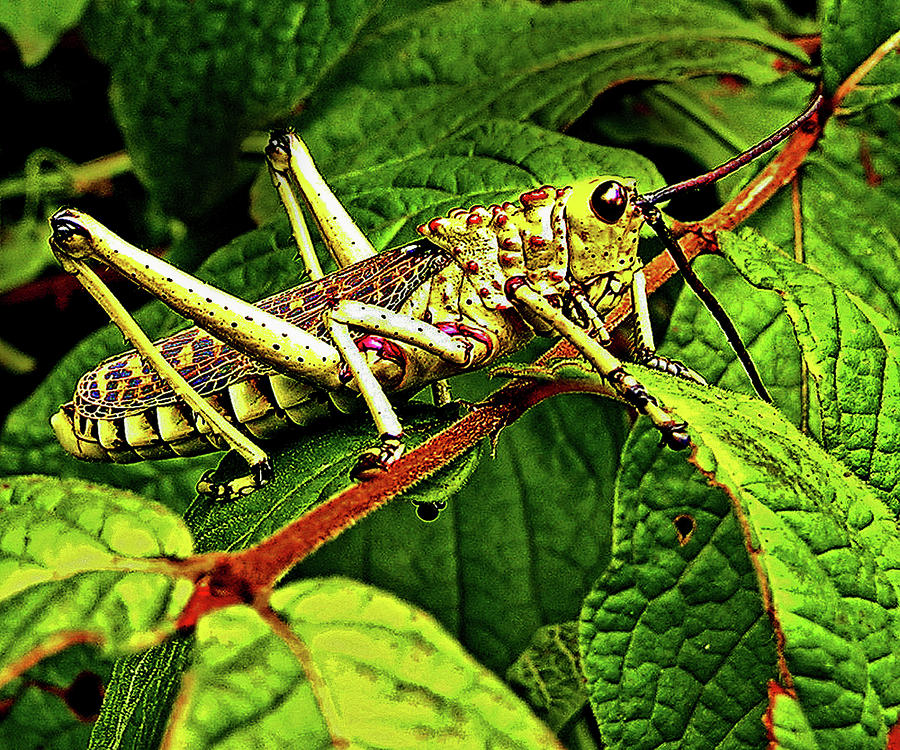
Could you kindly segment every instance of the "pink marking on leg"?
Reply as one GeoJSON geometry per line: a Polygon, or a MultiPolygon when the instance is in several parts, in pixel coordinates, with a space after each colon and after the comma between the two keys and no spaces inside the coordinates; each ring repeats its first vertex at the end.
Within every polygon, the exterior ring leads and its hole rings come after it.
{"type": "MultiPolygon", "coordinates": [[[[488,360],[492,357],[494,349],[493,341],[489,334],[481,329],[473,327],[457,321],[449,321],[436,324],[436,327],[444,333],[453,337],[462,337],[465,339],[471,339],[485,346],[486,352],[478,361],[488,360]]],[[[473,345],[471,341],[465,341],[467,349],[467,353],[471,358],[471,352],[473,345]]],[[[474,364],[473,361],[468,364],[474,364]]]]}
{"type": "MultiPolygon", "coordinates": [[[[377,358],[388,361],[396,365],[401,371],[401,380],[406,371],[406,355],[402,348],[393,342],[381,336],[370,334],[360,338],[355,341],[358,350],[363,353],[370,351],[376,352],[377,358]]],[[[339,379],[343,384],[352,380],[352,374],[346,365],[342,364],[339,371],[339,379]]]]}

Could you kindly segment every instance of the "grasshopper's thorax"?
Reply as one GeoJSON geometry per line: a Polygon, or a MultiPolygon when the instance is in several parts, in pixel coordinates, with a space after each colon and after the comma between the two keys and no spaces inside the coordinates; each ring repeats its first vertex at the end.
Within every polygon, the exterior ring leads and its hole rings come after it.
{"type": "Polygon", "coordinates": [[[505,283],[514,276],[524,277],[529,286],[545,296],[564,295],[574,287],[584,293],[601,313],[610,308],[629,284],[639,265],[637,253],[638,236],[643,219],[635,204],[635,181],[603,176],[579,182],[569,188],[546,186],[521,194],[519,203],[456,209],[419,227],[419,231],[451,256],[462,273],[468,286],[486,309],[503,310],[511,306],[505,292],[505,283]]]}
{"type": "Polygon", "coordinates": [[[570,189],[545,186],[521,195],[519,205],[508,203],[486,207],[477,205],[469,209],[453,209],[444,217],[439,217],[419,227],[419,231],[451,256],[483,306],[492,310],[505,310],[511,306],[505,292],[505,284],[512,276],[524,276],[533,287],[547,294],[558,292],[558,285],[564,282],[568,262],[563,215],[566,197],[570,189]]]}

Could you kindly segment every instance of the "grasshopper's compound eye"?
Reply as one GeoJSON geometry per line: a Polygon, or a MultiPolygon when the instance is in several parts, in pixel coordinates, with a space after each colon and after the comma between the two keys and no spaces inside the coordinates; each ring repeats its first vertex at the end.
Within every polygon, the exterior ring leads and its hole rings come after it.
{"type": "Polygon", "coordinates": [[[623,215],[628,203],[628,195],[624,186],[618,182],[611,179],[598,185],[593,192],[590,199],[590,205],[594,214],[605,223],[612,224],[618,221],[623,215]]]}
{"type": "Polygon", "coordinates": [[[58,246],[63,246],[68,244],[77,237],[81,237],[90,241],[91,237],[89,231],[69,212],[64,210],[58,212],[51,217],[50,221],[52,232],[51,241],[58,246]]]}

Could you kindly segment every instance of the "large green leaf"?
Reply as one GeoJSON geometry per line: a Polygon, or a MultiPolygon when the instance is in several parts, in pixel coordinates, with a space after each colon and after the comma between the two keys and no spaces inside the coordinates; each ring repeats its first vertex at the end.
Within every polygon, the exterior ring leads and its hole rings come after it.
{"type": "Polygon", "coordinates": [[[369,587],[342,578],[293,584],[273,593],[272,606],[285,622],[274,625],[246,607],[228,608],[199,621],[196,658],[185,679],[174,719],[167,730],[167,748],[238,748],[275,743],[281,746],[425,747],[438,748],[462,742],[480,747],[535,748],[561,747],[556,739],[497,678],[470,658],[429,616],[405,603],[369,587]]]}
{"type": "Polygon", "coordinates": [[[654,490],[654,475],[645,476],[635,496],[619,498],[613,563],[584,602],[581,651],[591,697],[606,741],[614,748],[711,747],[731,736],[733,747],[759,747],[759,724],[768,678],[777,678],[795,691],[800,709],[820,747],[882,748],[899,706],[900,653],[896,615],[900,544],[893,514],[875,493],[772,409],[757,400],[695,387],[642,370],[641,376],[653,392],[689,422],[697,447],[697,466],[726,493],[711,507],[710,496],[654,490]]]}
{"type": "Polygon", "coordinates": [[[174,619],[185,603],[192,586],[163,558],[184,557],[191,553],[191,539],[181,520],[163,507],[128,493],[72,480],[61,480],[50,477],[21,477],[0,482],[0,623],[0,686],[7,683],[42,658],[75,643],[94,642],[112,655],[148,646],[174,628],[174,619]]]}
{"type": "Polygon", "coordinates": [[[434,6],[370,35],[354,48],[328,82],[314,93],[298,124],[317,158],[328,172],[374,164],[426,149],[437,139],[487,117],[527,118],[553,129],[566,126],[582,114],[599,93],[623,81],[673,79],[712,73],[734,73],[761,83],[779,76],[772,64],[779,55],[795,59],[804,57],[797,48],[719,4],[681,0],[669,3],[596,0],[547,6],[521,1],[456,0],[434,6]]]}
{"type": "Polygon", "coordinates": [[[197,216],[233,189],[237,181],[248,176],[247,166],[239,164],[240,143],[253,129],[267,126],[274,118],[287,115],[341,57],[378,4],[363,0],[291,0],[275,3],[246,0],[186,3],[176,0],[155,0],[139,3],[124,0],[93,3],[81,26],[95,51],[110,65],[112,74],[110,99],[136,171],[155,197],[172,215],[197,216]]]}
{"type": "Polygon", "coordinates": [[[825,448],[855,473],[879,491],[896,513],[900,511],[900,373],[900,330],[861,299],[843,290],[818,273],[787,258],[778,248],[748,230],[733,236],[725,235],[721,241],[722,250],[737,263],[741,272],[756,286],[780,292],[801,343],[822,412],[822,441],[825,448]]]}

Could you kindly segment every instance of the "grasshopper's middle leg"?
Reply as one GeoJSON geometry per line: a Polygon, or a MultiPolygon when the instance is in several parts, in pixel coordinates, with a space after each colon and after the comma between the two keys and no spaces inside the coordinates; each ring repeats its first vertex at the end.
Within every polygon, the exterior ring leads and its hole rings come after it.
{"type": "Polygon", "coordinates": [[[436,356],[445,362],[461,369],[473,365],[473,345],[463,336],[453,336],[437,327],[420,320],[374,305],[353,301],[342,301],[325,315],[330,334],[368,407],[380,436],[380,446],[363,454],[352,472],[355,479],[369,479],[383,471],[403,453],[403,431],[398,418],[379,381],[373,373],[361,350],[374,350],[381,359],[390,359],[404,372],[406,364],[404,350],[395,344],[409,344],[436,356]],[[356,343],[350,335],[349,326],[369,334],[356,343]]]}
{"type": "Polygon", "coordinates": [[[302,200],[307,206],[315,221],[325,245],[339,268],[364,260],[376,254],[374,248],[324,180],[303,141],[292,130],[273,131],[265,152],[271,178],[290,221],[295,244],[311,278],[318,279],[323,276],[295,189],[299,189],[302,200]]]}

